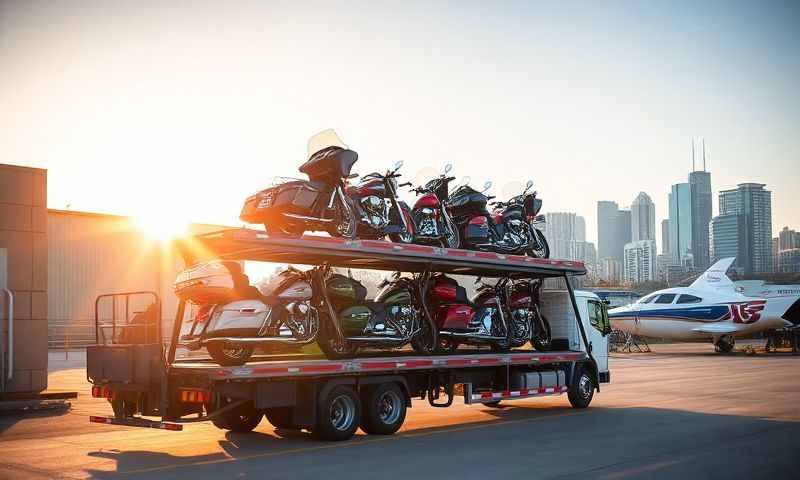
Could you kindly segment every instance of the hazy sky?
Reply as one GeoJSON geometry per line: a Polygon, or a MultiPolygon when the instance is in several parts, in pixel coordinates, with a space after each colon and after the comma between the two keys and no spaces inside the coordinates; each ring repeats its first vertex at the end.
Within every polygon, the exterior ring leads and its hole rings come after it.
{"type": "Polygon", "coordinates": [[[706,137],[714,192],[747,181],[765,182],[773,193],[773,228],[800,227],[800,3],[796,2],[425,2],[111,2],[0,2],[0,162],[48,168],[49,207],[128,214],[157,211],[189,220],[237,224],[242,199],[264,186],[273,175],[296,175],[309,135],[332,126],[361,157],[354,171],[366,173],[402,158],[407,176],[452,162],[455,175],[469,175],[478,183],[491,178],[501,196],[508,183],[534,179],[547,211],[574,211],[586,217],[588,239],[596,240],[596,201],[613,200],[627,207],[641,190],[654,198],[658,222],[665,217],[668,186],[685,180],[690,169],[690,137],[706,137]]]}

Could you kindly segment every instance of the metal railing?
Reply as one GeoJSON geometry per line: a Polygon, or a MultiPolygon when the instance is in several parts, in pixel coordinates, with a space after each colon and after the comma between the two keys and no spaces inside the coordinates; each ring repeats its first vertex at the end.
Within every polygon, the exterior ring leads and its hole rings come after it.
{"type": "Polygon", "coordinates": [[[48,322],[48,349],[62,349],[67,350],[77,348],[84,348],[95,343],[95,334],[94,321],[91,319],[50,319],[48,322]]]}

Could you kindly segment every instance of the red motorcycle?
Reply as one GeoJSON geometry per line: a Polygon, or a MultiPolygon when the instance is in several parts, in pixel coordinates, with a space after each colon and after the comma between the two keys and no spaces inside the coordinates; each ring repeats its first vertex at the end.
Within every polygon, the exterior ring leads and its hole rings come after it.
{"type": "Polygon", "coordinates": [[[453,279],[443,274],[437,274],[432,278],[428,298],[438,333],[438,352],[452,353],[462,344],[487,345],[495,351],[505,351],[523,346],[529,340],[538,351],[549,351],[551,331],[549,324],[539,311],[538,302],[538,290],[541,283],[524,280],[513,280],[507,277],[499,279],[494,285],[476,281],[480,285],[477,293],[471,301],[467,298],[466,290],[453,279]]]}
{"type": "Polygon", "coordinates": [[[446,175],[452,169],[452,165],[447,164],[442,174],[426,183],[425,185],[410,190],[420,195],[413,208],[412,213],[417,230],[415,238],[415,243],[441,246],[451,248],[459,248],[461,240],[459,230],[446,207],[449,200],[449,183],[456,178],[446,175]]]}

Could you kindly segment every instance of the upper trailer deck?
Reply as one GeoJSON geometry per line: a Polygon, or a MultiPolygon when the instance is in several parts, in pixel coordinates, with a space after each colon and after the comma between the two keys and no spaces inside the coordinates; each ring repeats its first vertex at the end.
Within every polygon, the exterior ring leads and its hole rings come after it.
{"type": "Polygon", "coordinates": [[[559,277],[586,274],[586,269],[582,262],[566,260],[542,259],[531,257],[409,244],[401,244],[378,240],[348,240],[339,238],[307,235],[297,238],[270,236],[266,232],[247,229],[228,229],[190,237],[179,243],[179,249],[187,265],[200,261],[214,259],[244,260],[315,265],[327,263],[332,266],[390,271],[421,272],[428,269],[438,272],[489,277],[503,277],[508,275],[524,277],[559,277]]]}

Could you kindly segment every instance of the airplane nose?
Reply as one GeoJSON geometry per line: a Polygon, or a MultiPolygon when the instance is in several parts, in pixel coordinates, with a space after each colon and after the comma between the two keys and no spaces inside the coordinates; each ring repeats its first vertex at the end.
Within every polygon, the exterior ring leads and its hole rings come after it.
{"type": "Polygon", "coordinates": [[[798,298],[786,311],[782,316],[782,318],[790,322],[795,326],[800,325],[800,298],[798,298]]]}

